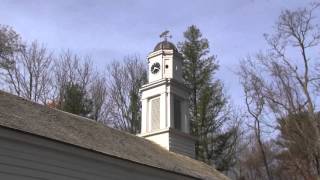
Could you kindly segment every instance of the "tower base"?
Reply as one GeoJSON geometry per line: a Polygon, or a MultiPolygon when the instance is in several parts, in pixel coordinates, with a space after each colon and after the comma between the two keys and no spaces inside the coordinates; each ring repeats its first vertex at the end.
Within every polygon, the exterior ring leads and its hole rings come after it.
{"type": "Polygon", "coordinates": [[[158,144],[164,148],[170,151],[184,155],[188,156],[192,158],[195,158],[195,143],[196,139],[192,136],[188,134],[184,133],[172,128],[164,128],[166,129],[162,129],[148,133],[140,134],[139,136],[145,138],[158,144]]]}

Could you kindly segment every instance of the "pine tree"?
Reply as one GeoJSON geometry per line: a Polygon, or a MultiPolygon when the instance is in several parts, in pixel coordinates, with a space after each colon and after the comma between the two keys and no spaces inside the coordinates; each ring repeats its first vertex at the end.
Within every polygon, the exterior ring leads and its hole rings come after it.
{"type": "Polygon", "coordinates": [[[92,111],[92,101],[89,99],[88,99],[86,94],[84,90],[78,84],[70,83],[69,83],[66,88],[65,92],[63,96],[63,101],[61,104],[61,105],[60,109],[64,111],[79,115],[86,117],[90,117],[91,116],[90,114],[92,111]]]}
{"type": "Polygon", "coordinates": [[[209,43],[207,39],[202,37],[200,30],[196,26],[191,25],[184,34],[185,40],[179,43],[179,49],[182,54],[184,59],[183,76],[185,84],[191,91],[189,102],[189,108],[191,123],[191,131],[193,136],[197,137],[196,148],[196,158],[209,164],[214,163],[217,167],[217,169],[223,170],[227,170],[229,166],[224,163],[226,158],[230,159],[230,157],[225,157],[223,152],[227,150],[227,145],[230,145],[232,136],[227,136],[226,132],[221,131],[224,122],[228,119],[227,100],[223,92],[223,84],[218,80],[214,79],[214,75],[219,67],[217,63],[215,55],[210,55],[209,47],[209,43]],[[219,154],[215,154],[215,152],[219,152],[219,154]]]}

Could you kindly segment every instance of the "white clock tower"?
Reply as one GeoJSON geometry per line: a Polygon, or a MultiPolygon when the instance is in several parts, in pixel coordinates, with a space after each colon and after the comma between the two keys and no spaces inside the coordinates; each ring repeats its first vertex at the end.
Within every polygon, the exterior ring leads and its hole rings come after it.
{"type": "Polygon", "coordinates": [[[189,89],[182,83],[182,56],[177,50],[173,43],[169,42],[165,37],[165,40],[157,44],[152,52],[147,56],[149,69],[148,84],[143,85],[140,91],[142,94],[142,111],[141,132],[140,136],[152,141],[171,151],[192,157],[196,156],[195,155],[194,149],[195,145],[195,139],[189,134],[190,130],[190,124],[187,111],[188,107],[187,101],[189,94],[189,89]]]}

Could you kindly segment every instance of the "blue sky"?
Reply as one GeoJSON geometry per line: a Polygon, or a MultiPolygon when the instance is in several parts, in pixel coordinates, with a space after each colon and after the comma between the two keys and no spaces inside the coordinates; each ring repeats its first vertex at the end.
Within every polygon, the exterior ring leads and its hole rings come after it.
{"type": "Polygon", "coordinates": [[[38,40],[52,50],[57,53],[64,49],[68,49],[79,54],[92,56],[96,65],[103,68],[111,60],[121,60],[124,56],[136,54],[145,59],[147,55],[160,40],[158,35],[165,30],[170,30],[173,37],[171,41],[175,43],[183,39],[182,34],[188,26],[194,24],[199,27],[205,37],[209,40],[211,52],[217,56],[220,64],[220,69],[217,75],[224,82],[227,92],[231,97],[234,103],[241,104],[242,94],[237,78],[234,73],[241,58],[258,51],[267,48],[262,34],[272,32],[273,26],[281,11],[286,8],[291,9],[305,6],[314,0],[216,0],[164,0],[160,1],[150,0],[61,0],[0,0],[0,24],[12,26],[22,37],[26,41],[38,40]]]}

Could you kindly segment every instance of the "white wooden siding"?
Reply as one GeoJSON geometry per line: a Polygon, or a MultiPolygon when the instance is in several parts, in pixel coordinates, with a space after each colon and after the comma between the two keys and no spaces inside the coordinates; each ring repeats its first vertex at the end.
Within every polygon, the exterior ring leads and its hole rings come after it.
{"type": "Polygon", "coordinates": [[[193,139],[182,136],[176,133],[172,133],[170,134],[169,143],[170,151],[171,151],[188,156],[192,158],[194,158],[195,154],[195,140],[193,139]]]}
{"type": "Polygon", "coordinates": [[[28,134],[23,133],[13,130],[0,127],[0,179],[11,180],[123,180],[127,179],[134,180],[159,180],[163,179],[174,180],[183,179],[190,180],[194,178],[147,166],[124,160],[99,153],[70,145],[28,134]]]}

